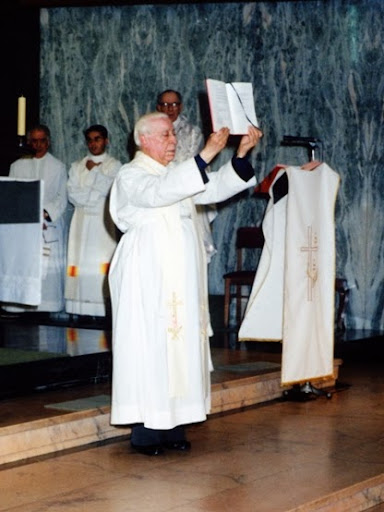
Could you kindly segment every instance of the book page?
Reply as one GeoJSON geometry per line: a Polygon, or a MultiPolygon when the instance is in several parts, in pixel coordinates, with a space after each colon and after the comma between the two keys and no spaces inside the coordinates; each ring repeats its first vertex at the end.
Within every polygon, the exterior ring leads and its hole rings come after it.
{"type": "Polygon", "coordinates": [[[252,84],[244,82],[235,82],[226,84],[227,95],[232,122],[233,131],[230,133],[237,134],[246,134],[250,125],[258,127],[258,123],[255,110],[252,84]]]}
{"type": "Polygon", "coordinates": [[[211,79],[207,79],[206,82],[208,96],[211,115],[212,126],[214,133],[224,127],[228,127],[232,133],[233,128],[231,120],[226,88],[226,84],[221,81],[211,79]]]}

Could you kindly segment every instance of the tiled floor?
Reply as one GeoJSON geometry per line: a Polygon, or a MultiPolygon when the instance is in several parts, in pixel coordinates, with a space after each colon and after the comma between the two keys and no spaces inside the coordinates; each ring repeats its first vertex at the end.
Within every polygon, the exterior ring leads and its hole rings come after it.
{"type": "MultiPolygon", "coordinates": [[[[193,446],[190,453],[168,453],[162,457],[149,458],[133,452],[127,439],[107,443],[3,469],[1,473],[0,511],[25,512],[101,512],[149,511],[196,512],[206,511],[267,512],[310,511],[333,512],[366,510],[371,506],[377,505],[372,511],[381,512],[384,508],[384,478],[384,361],[380,338],[371,350],[366,342],[345,345],[342,351],[345,357],[338,380],[351,385],[332,395],[330,400],[323,398],[301,402],[278,400],[239,411],[210,417],[206,422],[188,427],[188,434],[193,446]]],[[[95,386],[87,386],[35,395],[1,402],[0,426],[35,418],[44,409],[44,403],[108,392],[108,382],[95,386]]],[[[242,355],[243,360],[252,359],[254,353],[251,348],[242,355]]]]}

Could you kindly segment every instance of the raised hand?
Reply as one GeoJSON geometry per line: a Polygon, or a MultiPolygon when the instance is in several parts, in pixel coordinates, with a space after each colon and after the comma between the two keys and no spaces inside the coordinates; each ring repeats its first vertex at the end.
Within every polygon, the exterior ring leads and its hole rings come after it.
{"type": "Polygon", "coordinates": [[[211,134],[208,139],[204,148],[200,153],[201,158],[207,163],[210,163],[213,158],[226,146],[228,140],[229,134],[229,128],[221,128],[220,130],[211,134]]]}
{"type": "Polygon", "coordinates": [[[260,140],[263,136],[263,132],[258,128],[251,126],[248,129],[248,134],[242,137],[237,152],[237,157],[241,158],[245,157],[249,150],[250,150],[258,144],[260,140]]]}

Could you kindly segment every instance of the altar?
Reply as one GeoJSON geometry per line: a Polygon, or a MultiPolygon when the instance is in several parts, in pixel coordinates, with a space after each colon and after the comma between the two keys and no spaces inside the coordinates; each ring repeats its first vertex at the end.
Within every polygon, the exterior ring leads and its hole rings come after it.
{"type": "Polygon", "coordinates": [[[0,177],[0,202],[2,206],[0,212],[0,245],[1,249],[0,266],[0,302],[16,303],[34,306],[39,304],[41,300],[41,289],[43,266],[42,222],[44,183],[38,180],[15,179],[0,177]]]}

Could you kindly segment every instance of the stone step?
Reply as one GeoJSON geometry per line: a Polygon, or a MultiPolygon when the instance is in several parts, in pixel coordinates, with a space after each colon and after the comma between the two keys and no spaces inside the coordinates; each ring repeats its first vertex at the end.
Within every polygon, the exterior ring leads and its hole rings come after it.
{"type": "MultiPolygon", "coordinates": [[[[110,425],[110,408],[108,404],[91,409],[78,411],[33,421],[0,428],[0,465],[22,462],[35,457],[46,455],[103,441],[130,435],[130,427],[118,428],[110,425]]],[[[259,375],[247,376],[224,380],[212,384],[212,406],[211,415],[240,409],[249,406],[274,400],[282,396],[283,390],[280,383],[281,373],[275,370],[259,375]]],[[[317,384],[318,388],[335,386],[341,360],[335,360],[333,377],[317,384]]]]}

